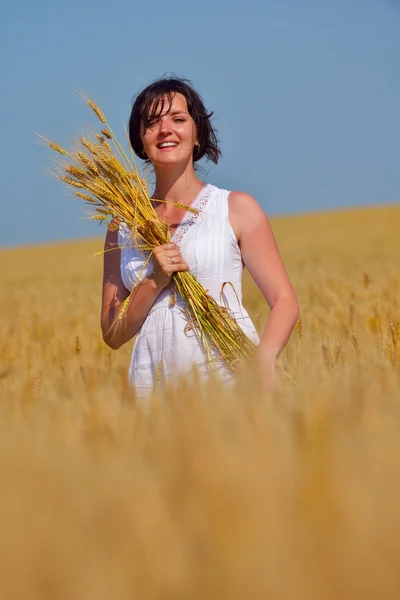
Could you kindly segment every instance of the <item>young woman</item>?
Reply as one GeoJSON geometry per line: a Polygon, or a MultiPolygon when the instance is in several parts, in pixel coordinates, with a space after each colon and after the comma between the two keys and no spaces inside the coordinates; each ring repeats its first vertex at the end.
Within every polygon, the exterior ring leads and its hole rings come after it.
{"type": "Polygon", "coordinates": [[[171,228],[171,242],[156,248],[152,259],[143,270],[145,259],[140,251],[133,248],[129,229],[121,222],[118,231],[108,228],[104,249],[115,249],[104,254],[104,273],[101,324],[105,342],[113,349],[117,349],[137,335],[132,355],[129,377],[139,396],[147,396],[161,380],[170,380],[181,374],[189,374],[195,364],[203,374],[208,370],[201,344],[189,327],[182,309],[182,300],[178,298],[175,306],[171,301],[171,279],[174,272],[190,270],[219,303],[227,304],[245,333],[258,345],[257,352],[260,367],[267,381],[275,379],[276,359],[286,344],[298,316],[298,301],[281,260],[268,219],[254,198],[247,193],[220,189],[199,179],[194,164],[204,156],[217,164],[221,153],[210,119],[212,115],[207,112],[199,95],[187,80],[163,78],[146,87],[137,97],[132,108],[129,125],[130,143],[136,155],[151,164],[155,173],[155,189],[152,197],[157,215],[171,228]],[[242,304],[241,282],[243,266],[247,267],[272,310],[260,340],[251,321],[242,304]],[[120,306],[135,285],[135,290],[125,316],[124,326],[116,332],[109,328],[120,306]],[[197,215],[158,200],[184,204],[198,209],[197,215]],[[221,289],[226,281],[233,283],[234,290],[228,285],[221,289]]]}

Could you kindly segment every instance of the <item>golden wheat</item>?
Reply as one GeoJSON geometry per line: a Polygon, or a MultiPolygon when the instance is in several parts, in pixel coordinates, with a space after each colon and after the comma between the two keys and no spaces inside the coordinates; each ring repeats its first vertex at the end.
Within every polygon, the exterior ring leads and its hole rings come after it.
{"type": "MultiPolygon", "coordinates": [[[[0,402],[0,597],[9,600],[128,600],[213,599],[346,600],[397,600],[400,594],[399,558],[400,554],[400,364],[398,356],[400,325],[399,236],[400,207],[382,208],[272,220],[281,253],[300,298],[302,317],[280,359],[278,388],[266,398],[250,370],[240,373],[234,390],[213,382],[202,386],[181,380],[179,388],[154,396],[146,407],[137,403],[126,379],[132,344],[113,352],[102,343],[100,328],[101,261],[92,258],[100,239],[1,251],[0,402]]],[[[269,313],[259,291],[246,273],[243,300],[260,333],[269,313]]]]}

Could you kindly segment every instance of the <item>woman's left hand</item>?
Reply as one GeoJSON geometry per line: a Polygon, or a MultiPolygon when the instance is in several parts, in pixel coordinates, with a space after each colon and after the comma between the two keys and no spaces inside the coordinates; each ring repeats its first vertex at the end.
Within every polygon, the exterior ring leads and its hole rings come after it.
{"type": "Polygon", "coordinates": [[[277,378],[277,372],[276,357],[272,355],[265,352],[260,348],[258,358],[258,364],[262,388],[264,392],[268,392],[272,390],[276,384],[277,378]]]}

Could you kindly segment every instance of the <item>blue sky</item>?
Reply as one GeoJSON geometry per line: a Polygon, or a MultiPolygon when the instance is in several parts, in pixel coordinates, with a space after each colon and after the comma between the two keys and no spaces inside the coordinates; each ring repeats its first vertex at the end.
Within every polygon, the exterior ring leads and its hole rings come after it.
{"type": "Polygon", "coordinates": [[[223,0],[192,2],[72,0],[66,2],[17,0],[0,6],[0,49],[3,60],[1,93],[2,143],[0,147],[2,181],[0,233],[0,246],[27,244],[104,234],[95,223],[84,220],[84,202],[73,199],[58,181],[52,179],[44,170],[51,165],[51,153],[36,142],[35,131],[63,143],[85,125],[97,124],[77,94],[84,91],[100,104],[119,137],[123,137],[123,123],[128,121],[132,96],[165,71],[190,78],[210,109],[214,110],[224,157],[217,167],[204,163],[204,179],[227,189],[240,189],[253,194],[269,215],[369,204],[400,201],[400,3],[396,0],[250,0],[239,3],[223,0]]]}

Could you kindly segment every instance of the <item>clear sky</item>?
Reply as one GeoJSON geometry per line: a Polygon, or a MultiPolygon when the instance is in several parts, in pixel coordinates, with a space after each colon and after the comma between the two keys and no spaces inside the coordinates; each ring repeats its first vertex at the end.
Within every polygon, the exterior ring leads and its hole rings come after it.
{"type": "Polygon", "coordinates": [[[272,215],[357,205],[400,201],[400,0],[241,0],[164,1],[44,0],[2,1],[0,11],[1,89],[1,143],[0,247],[103,234],[96,223],[84,220],[84,201],[74,200],[60,183],[44,172],[51,162],[51,153],[36,142],[35,131],[62,143],[86,125],[97,124],[76,93],[85,92],[101,105],[118,136],[123,139],[123,124],[128,120],[132,96],[167,70],[191,79],[215,117],[224,156],[217,168],[205,163],[203,178],[223,188],[244,190],[254,195],[268,214],[272,215]]]}

